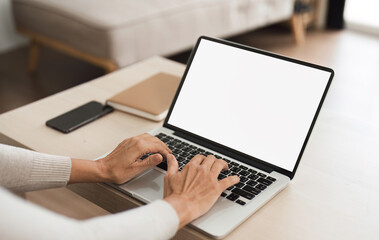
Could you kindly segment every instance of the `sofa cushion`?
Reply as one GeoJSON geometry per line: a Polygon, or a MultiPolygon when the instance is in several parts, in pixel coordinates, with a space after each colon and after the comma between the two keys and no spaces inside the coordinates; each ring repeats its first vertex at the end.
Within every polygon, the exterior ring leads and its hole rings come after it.
{"type": "Polygon", "coordinates": [[[57,40],[80,50],[96,56],[114,60],[121,67],[154,55],[164,55],[171,54],[192,46],[199,35],[207,35],[217,37],[224,37],[246,31],[288,18],[293,14],[293,0],[157,0],[60,0],[13,0],[13,7],[16,25],[57,40]]]}

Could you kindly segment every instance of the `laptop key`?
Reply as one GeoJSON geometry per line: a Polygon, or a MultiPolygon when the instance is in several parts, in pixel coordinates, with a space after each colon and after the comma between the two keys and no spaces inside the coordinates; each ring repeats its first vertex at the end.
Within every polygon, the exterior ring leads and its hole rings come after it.
{"type": "Polygon", "coordinates": [[[268,187],[262,184],[259,184],[255,187],[258,189],[263,191],[264,190],[268,187]]]}
{"type": "Polygon", "coordinates": [[[244,170],[247,170],[248,168],[248,167],[241,165],[240,164],[240,168],[244,170]]]}
{"type": "Polygon", "coordinates": [[[263,178],[259,178],[257,181],[257,182],[262,183],[268,186],[272,184],[272,182],[268,180],[263,178]]]}
{"type": "MultiPolygon", "coordinates": [[[[244,176],[246,176],[250,174],[248,171],[244,170],[243,170],[239,172],[239,175],[244,176]]],[[[241,165],[240,168],[242,167],[241,165]]]]}
{"type": "Polygon", "coordinates": [[[167,136],[168,135],[162,134],[164,133],[159,133],[159,134],[155,136],[160,139],[161,139],[167,136]]]}
{"type": "Polygon", "coordinates": [[[240,178],[240,182],[244,182],[245,183],[248,179],[248,178],[241,176],[240,178]]]}
{"type": "Polygon", "coordinates": [[[186,157],[190,155],[188,152],[186,152],[183,150],[180,155],[184,157],[186,157]]]}
{"type": "Polygon", "coordinates": [[[231,161],[225,158],[222,159],[228,163],[232,162],[231,161]]]}
{"type": "Polygon", "coordinates": [[[235,185],[237,188],[241,188],[245,186],[246,185],[240,182],[235,185]]]}
{"type": "Polygon", "coordinates": [[[161,162],[161,163],[156,166],[160,168],[167,171],[167,162],[161,162]]]}
{"type": "Polygon", "coordinates": [[[229,163],[234,166],[238,166],[240,165],[234,162],[229,163]]]}
{"type": "Polygon", "coordinates": [[[245,184],[251,185],[249,186],[254,186],[258,184],[256,181],[250,180],[245,184]]]}
{"type": "Polygon", "coordinates": [[[227,177],[223,174],[219,174],[218,177],[219,180],[221,180],[227,177]]]}
{"type": "Polygon", "coordinates": [[[266,179],[271,181],[274,182],[276,181],[276,179],[272,177],[268,176],[266,179]]]}
{"type": "Polygon", "coordinates": [[[182,144],[180,144],[176,146],[176,148],[181,149],[182,149],[186,146],[182,144]]]}
{"type": "Polygon", "coordinates": [[[258,173],[257,175],[264,178],[264,177],[268,176],[262,173],[258,173]]]}
{"type": "Polygon", "coordinates": [[[183,151],[188,152],[190,152],[192,149],[189,147],[185,147],[183,150],[183,151]]]}
{"type": "Polygon", "coordinates": [[[228,195],[224,192],[222,192],[220,196],[222,197],[226,197],[228,195]]]}
{"type": "Polygon", "coordinates": [[[243,206],[244,205],[247,203],[239,199],[235,202],[243,206]]]}
{"type": "Polygon", "coordinates": [[[173,154],[177,154],[181,153],[181,150],[180,150],[176,148],[173,150],[172,149],[173,154]]]}
{"type": "Polygon", "coordinates": [[[256,174],[258,172],[252,169],[248,169],[249,172],[253,174],[256,174]]]}
{"type": "Polygon", "coordinates": [[[232,167],[230,170],[235,173],[237,173],[242,169],[240,169],[236,167],[232,167]]]}
{"type": "Polygon", "coordinates": [[[251,173],[248,177],[249,179],[254,180],[258,179],[259,177],[259,176],[252,174],[251,173]]]}
{"type": "Polygon", "coordinates": [[[254,198],[254,195],[253,194],[246,191],[238,188],[234,188],[232,191],[232,193],[238,194],[239,195],[245,198],[250,200],[254,198]]]}
{"type": "Polygon", "coordinates": [[[244,190],[255,195],[257,195],[261,192],[260,190],[250,186],[246,185],[243,189],[244,190]]]}
{"type": "Polygon", "coordinates": [[[165,138],[161,138],[160,140],[165,143],[169,142],[171,140],[166,137],[165,138]]]}
{"type": "Polygon", "coordinates": [[[239,195],[235,194],[236,193],[231,193],[228,197],[227,195],[227,199],[232,200],[230,201],[234,201],[239,198],[239,195]]]}

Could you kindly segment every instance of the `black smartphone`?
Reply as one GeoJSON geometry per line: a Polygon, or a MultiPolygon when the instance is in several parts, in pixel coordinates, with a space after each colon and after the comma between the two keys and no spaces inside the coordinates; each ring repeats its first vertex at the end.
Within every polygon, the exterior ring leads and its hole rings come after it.
{"type": "Polygon", "coordinates": [[[80,127],[101,117],[113,111],[113,108],[95,101],[91,101],[70,111],[56,117],[47,121],[46,125],[52,128],[64,133],[68,133],[80,127]]]}

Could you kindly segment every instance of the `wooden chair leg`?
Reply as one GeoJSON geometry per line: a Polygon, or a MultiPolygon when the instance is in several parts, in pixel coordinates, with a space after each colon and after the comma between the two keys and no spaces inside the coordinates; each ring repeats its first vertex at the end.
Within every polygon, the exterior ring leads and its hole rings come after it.
{"type": "Polygon", "coordinates": [[[296,44],[301,44],[305,42],[305,37],[306,31],[303,20],[303,16],[300,14],[294,14],[291,19],[291,26],[295,40],[296,44]]]}
{"type": "Polygon", "coordinates": [[[32,40],[29,47],[29,51],[28,66],[28,71],[29,75],[31,75],[35,74],[37,69],[40,52],[40,45],[34,40],[32,40]]]}

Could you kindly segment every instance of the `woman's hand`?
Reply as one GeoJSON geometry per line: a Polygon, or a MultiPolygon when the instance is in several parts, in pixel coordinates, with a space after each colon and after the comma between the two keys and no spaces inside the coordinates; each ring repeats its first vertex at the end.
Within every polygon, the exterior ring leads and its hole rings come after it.
{"type": "Polygon", "coordinates": [[[164,200],[171,204],[178,214],[180,222],[179,227],[180,228],[207,212],[214,204],[223,191],[229,187],[239,182],[239,176],[230,176],[219,181],[217,177],[223,169],[227,169],[228,167],[227,163],[221,159],[217,159],[212,155],[206,157],[202,155],[197,155],[184,167],[182,171],[178,172],[178,165],[177,161],[173,155],[169,155],[167,159],[168,167],[164,180],[164,200]]]}
{"type": "Polygon", "coordinates": [[[138,136],[127,139],[120,143],[110,154],[103,158],[96,161],[83,160],[77,159],[72,159],[72,169],[69,183],[86,182],[110,182],[120,184],[129,180],[145,170],[159,164],[162,160],[164,155],[166,158],[172,151],[161,141],[159,139],[148,134],[143,134],[138,136]],[[143,155],[149,153],[156,153],[143,160],[140,159],[143,155]]]}

